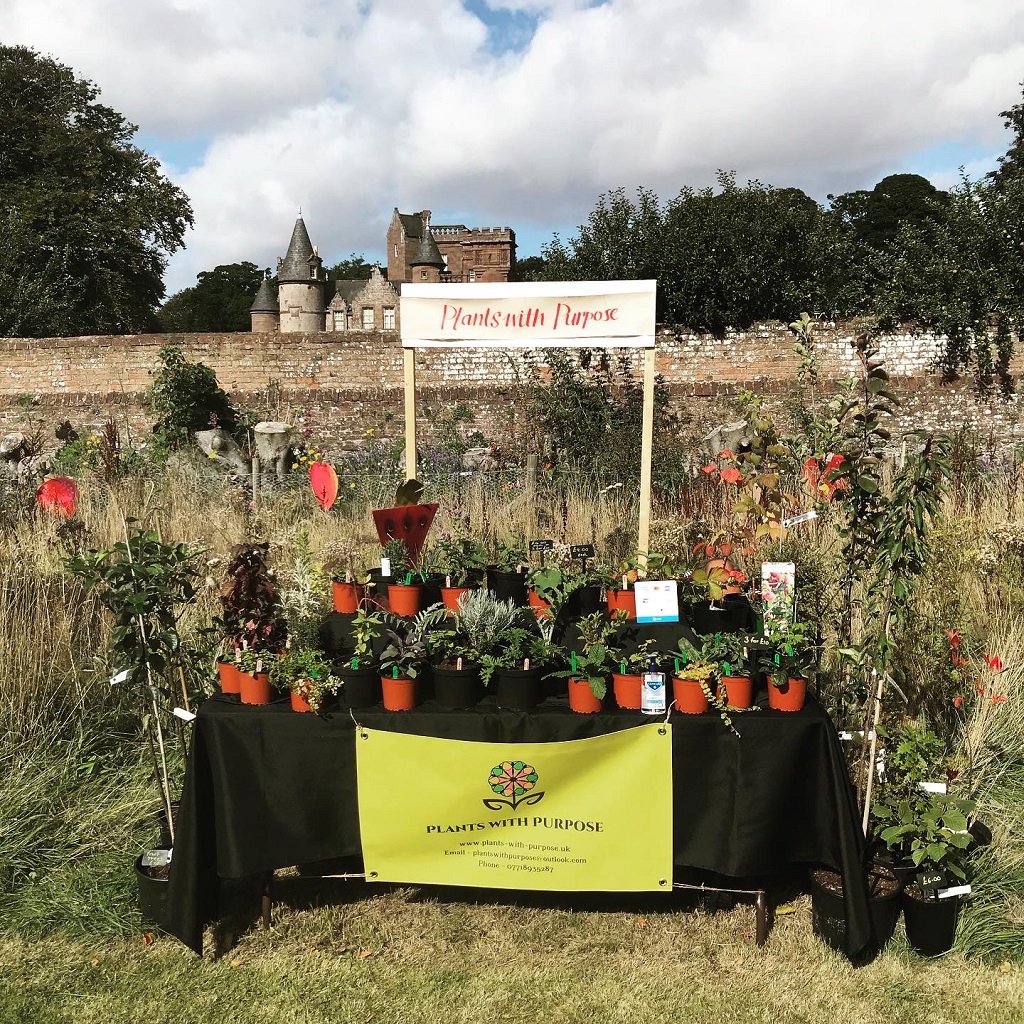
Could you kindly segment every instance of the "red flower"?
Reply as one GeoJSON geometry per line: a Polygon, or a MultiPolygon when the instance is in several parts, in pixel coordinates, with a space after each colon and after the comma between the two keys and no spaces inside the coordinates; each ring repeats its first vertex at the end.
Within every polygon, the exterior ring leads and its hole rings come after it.
{"type": "Polygon", "coordinates": [[[711,474],[717,472],[717,466],[713,462],[702,467],[704,474],[711,474]]]}
{"type": "Polygon", "coordinates": [[[969,665],[968,659],[963,658],[954,650],[951,656],[953,665],[957,667],[965,667],[969,665]]]}
{"type": "Polygon", "coordinates": [[[979,695],[984,695],[984,686],[980,680],[976,680],[975,686],[977,691],[979,695]]]}
{"type": "Polygon", "coordinates": [[[723,449],[719,454],[718,459],[730,459],[734,457],[732,451],[728,449],[723,449]]]}
{"type": "Polygon", "coordinates": [[[963,697],[960,695],[955,696],[952,702],[955,708],[959,708],[963,705],[963,697]]]}
{"type": "Polygon", "coordinates": [[[734,467],[730,467],[721,471],[720,475],[722,480],[728,483],[737,484],[743,481],[743,476],[741,472],[734,467]]]}
{"type": "Polygon", "coordinates": [[[951,649],[955,651],[958,650],[960,643],[960,635],[958,630],[950,629],[945,629],[945,633],[949,641],[951,649]]]}
{"type": "Polygon", "coordinates": [[[1000,672],[1002,670],[1003,666],[1001,659],[998,655],[986,655],[988,662],[989,668],[996,672],[1000,672]]]}
{"type": "Polygon", "coordinates": [[[992,698],[993,703],[997,704],[1005,702],[1008,700],[1007,696],[1003,694],[994,694],[992,698]]]}
{"type": "Polygon", "coordinates": [[[844,457],[840,454],[833,454],[828,460],[825,467],[825,474],[826,476],[841,466],[845,461],[844,457]]]}

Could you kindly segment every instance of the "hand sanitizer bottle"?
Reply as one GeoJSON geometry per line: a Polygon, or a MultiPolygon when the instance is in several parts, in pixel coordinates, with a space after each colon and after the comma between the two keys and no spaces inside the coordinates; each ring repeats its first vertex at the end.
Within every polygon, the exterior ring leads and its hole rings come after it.
{"type": "Polygon", "coordinates": [[[665,674],[658,670],[655,659],[650,657],[647,671],[642,676],[641,701],[641,710],[644,715],[663,715],[666,711],[666,691],[665,674]]]}

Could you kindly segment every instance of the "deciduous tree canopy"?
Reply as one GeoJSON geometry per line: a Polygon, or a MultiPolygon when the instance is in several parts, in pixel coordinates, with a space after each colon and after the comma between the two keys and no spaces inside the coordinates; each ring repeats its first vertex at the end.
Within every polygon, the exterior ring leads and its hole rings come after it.
{"type": "Polygon", "coordinates": [[[165,293],[162,280],[167,255],[179,248],[193,216],[187,196],[160,173],[158,162],[130,142],[137,130],[116,111],[98,102],[97,86],[76,76],[72,69],[23,46],[0,46],[0,191],[4,196],[3,255],[0,259],[0,335],[56,335],[135,332],[154,329],[156,308],[165,293]]]}
{"type": "Polygon", "coordinates": [[[201,272],[197,277],[197,284],[172,295],[160,310],[159,319],[164,332],[248,332],[251,328],[250,310],[257,291],[264,277],[264,271],[251,262],[245,262],[217,266],[214,270],[201,272]]]}

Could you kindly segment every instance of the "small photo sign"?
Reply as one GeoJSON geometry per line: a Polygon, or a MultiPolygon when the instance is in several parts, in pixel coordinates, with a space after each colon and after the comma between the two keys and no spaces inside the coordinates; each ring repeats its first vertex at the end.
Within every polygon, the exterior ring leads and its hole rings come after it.
{"type": "Polygon", "coordinates": [[[637,581],[634,586],[636,599],[637,621],[641,623],[672,622],[679,622],[679,606],[677,580],[667,581],[637,581]]]}

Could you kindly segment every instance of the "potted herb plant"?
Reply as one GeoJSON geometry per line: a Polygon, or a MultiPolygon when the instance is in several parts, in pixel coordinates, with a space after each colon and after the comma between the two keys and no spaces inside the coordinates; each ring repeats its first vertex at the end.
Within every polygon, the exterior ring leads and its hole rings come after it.
{"type": "Polygon", "coordinates": [[[369,707],[382,702],[381,675],[378,660],[378,645],[384,636],[384,613],[361,606],[351,620],[352,651],[350,655],[333,670],[340,681],[339,696],[344,706],[351,708],[369,707]]]}
{"type": "Polygon", "coordinates": [[[615,623],[609,622],[603,611],[597,611],[580,619],[575,625],[581,644],[581,651],[571,650],[569,656],[570,667],[565,670],[548,673],[552,678],[567,678],[570,709],[579,713],[595,713],[601,711],[607,691],[607,682],[613,665],[614,651],[610,645],[610,640],[616,629],[615,623]]]}
{"type": "Polygon", "coordinates": [[[812,678],[817,666],[817,648],[811,624],[797,620],[774,619],[765,638],[768,658],[764,665],[768,683],[769,706],[776,710],[794,712],[801,710],[806,699],[807,682],[812,678]]]}
{"type": "Polygon", "coordinates": [[[610,649],[613,665],[617,664],[619,671],[612,673],[613,692],[617,706],[622,709],[636,710],[641,709],[643,673],[648,670],[652,659],[658,660],[658,655],[655,649],[656,641],[652,639],[646,639],[629,652],[615,646],[610,649]]]}
{"type": "Polygon", "coordinates": [[[484,576],[486,556],[482,548],[474,539],[451,537],[438,541],[431,553],[431,565],[442,579],[441,598],[447,608],[458,611],[459,599],[470,590],[479,588],[484,576]]]}
{"type": "Polygon", "coordinates": [[[677,651],[671,652],[675,669],[672,680],[674,702],[678,711],[687,714],[703,714],[709,709],[710,681],[716,670],[716,663],[706,657],[702,649],[683,636],[678,639],[677,651]]]}
{"type": "Polygon", "coordinates": [[[383,546],[383,556],[390,564],[391,577],[393,581],[388,584],[388,597],[390,610],[393,614],[406,617],[415,616],[420,609],[422,590],[422,577],[414,573],[408,550],[404,542],[398,539],[391,539],[383,546]]]}
{"type": "Polygon", "coordinates": [[[240,653],[238,664],[239,693],[241,703],[252,705],[265,705],[271,702],[271,685],[269,679],[269,670],[272,659],[276,660],[278,656],[265,651],[257,651],[246,649],[240,653]]]}
{"type": "Polygon", "coordinates": [[[527,575],[525,569],[528,559],[525,542],[518,538],[512,538],[499,544],[492,563],[487,566],[486,579],[488,591],[501,600],[510,601],[517,606],[522,607],[527,605],[527,575]]]}
{"type": "Polygon", "coordinates": [[[430,632],[441,620],[446,613],[440,608],[419,613],[413,618],[402,619],[392,616],[385,624],[385,635],[388,640],[380,658],[381,678],[384,708],[390,711],[411,710],[418,703],[417,680],[429,656],[428,640],[430,632]]]}
{"type": "Polygon", "coordinates": [[[494,684],[496,701],[499,707],[519,711],[531,710],[539,704],[542,696],[541,681],[546,669],[557,663],[559,650],[549,637],[521,627],[514,627],[506,632],[503,643],[480,657],[482,677],[486,685],[494,684]]]}
{"type": "Polygon", "coordinates": [[[271,685],[279,690],[289,692],[292,709],[297,712],[319,712],[328,694],[337,689],[338,681],[333,675],[331,665],[322,651],[306,647],[289,649],[282,657],[275,659],[269,670],[269,680],[271,685]]]}
{"type": "Polygon", "coordinates": [[[434,699],[439,706],[452,709],[468,708],[476,705],[482,699],[484,692],[478,663],[469,637],[461,625],[460,617],[457,613],[445,622],[437,624],[428,632],[427,641],[430,671],[434,687],[434,699]]]}

